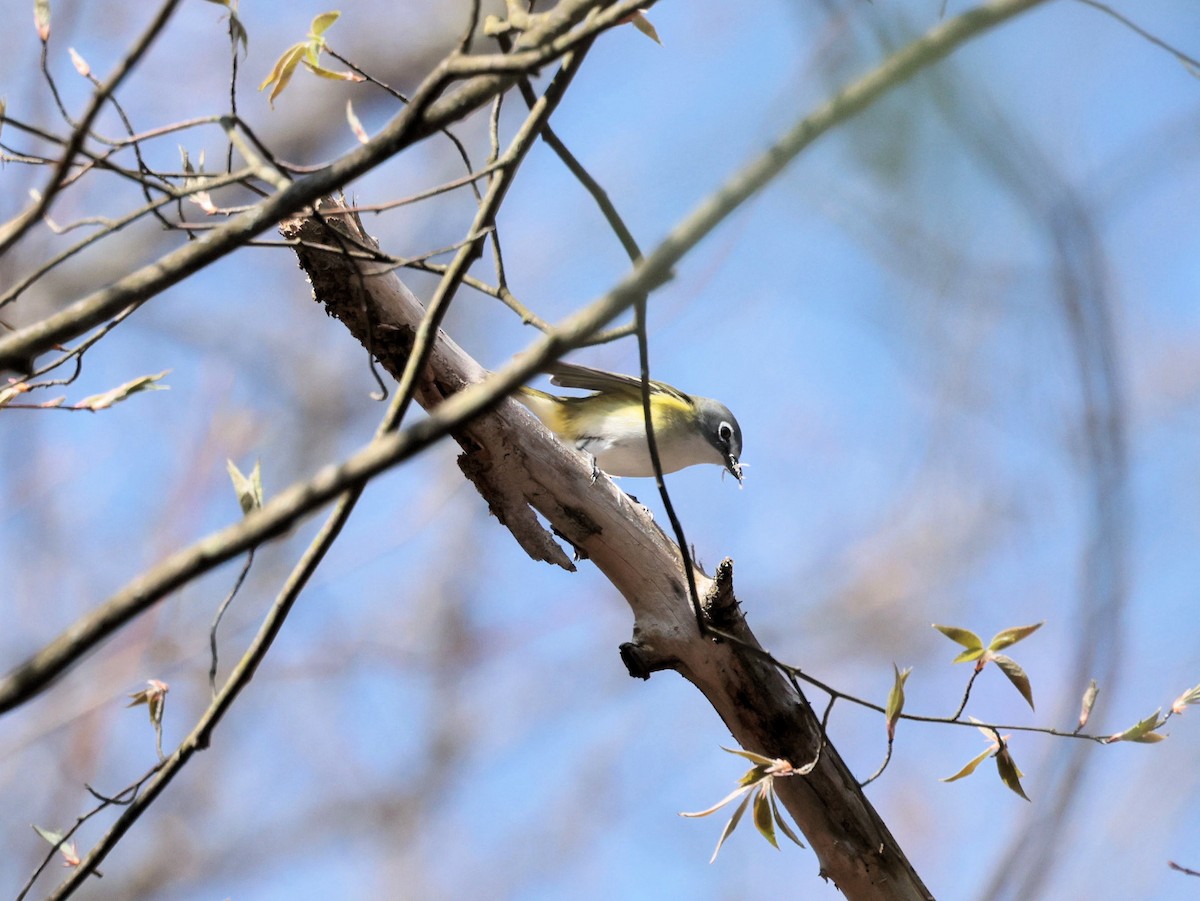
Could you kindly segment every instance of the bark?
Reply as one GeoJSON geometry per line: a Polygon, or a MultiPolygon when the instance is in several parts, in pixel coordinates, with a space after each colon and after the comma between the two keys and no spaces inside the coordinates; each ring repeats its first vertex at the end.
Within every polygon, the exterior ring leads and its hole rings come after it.
{"type": "MultiPolygon", "coordinates": [[[[705,695],[741,747],[802,766],[818,758],[809,775],[776,780],[777,794],[817,855],[822,878],[831,879],[849,899],[927,899],[932,897],[831,743],[822,739],[819,717],[779,670],[744,646],[700,637],[689,601],[680,550],[641,506],[603,477],[592,483],[590,466],[577,452],[562,445],[521,404],[506,398],[491,412],[472,421],[454,436],[463,449],[459,466],[529,557],[574,570],[571,557],[589,559],[627,600],[634,615],[632,640],[621,647],[621,656],[631,675],[647,678],[654,672],[674,669],[705,695]],[[552,525],[553,533],[543,528],[534,511],[552,525]]],[[[313,294],[390,373],[399,378],[411,349],[424,308],[389,267],[357,259],[332,248],[377,247],[353,218],[325,200],[319,218],[291,218],[280,226],[285,237],[303,240],[296,253],[313,287],[313,294]]],[[[417,384],[415,399],[428,410],[468,384],[482,381],[488,373],[445,334],[440,332],[428,365],[417,384]]],[[[696,581],[710,622],[748,646],[758,647],[733,593],[732,560],[724,560],[713,577],[696,570],[696,581]]]]}

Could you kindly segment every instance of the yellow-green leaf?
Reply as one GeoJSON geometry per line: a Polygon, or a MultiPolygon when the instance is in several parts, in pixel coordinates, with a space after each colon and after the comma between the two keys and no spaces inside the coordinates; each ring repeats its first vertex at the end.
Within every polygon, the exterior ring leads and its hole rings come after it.
{"type": "Polygon", "coordinates": [[[775,834],[773,813],[771,809],[769,797],[770,783],[766,783],[759,788],[754,799],[753,816],[755,825],[761,835],[778,850],[779,846],[775,834]]]}
{"type": "Polygon", "coordinates": [[[775,760],[760,754],[746,750],[740,749],[733,749],[722,746],[721,749],[728,753],[739,756],[765,767],[773,766],[776,762],[775,760]]]}
{"type": "Polygon", "coordinates": [[[245,476],[241,472],[231,460],[227,460],[227,470],[229,474],[242,511],[244,515],[263,507],[264,495],[261,474],[261,463],[257,460],[249,477],[245,476]]]}
{"type": "Polygon", "coordinates": [[[972,715],[968,715],[969,721],[976,725],[977,729],[987,742],[993,742],[993,749],[999,746],[994,744],[997,736],[995,730],[984,725],[983,722],[972,715]]]}
{"type": "Polygon", "coordinates": [[[297,66],[304,57],[306,45],[301,42],[288,48],[277,60],[271,72],[258,88],[260,92],[269,86],[273,86],[268,98],[270,104],[273,108],[273,102],[281,93],[290,81],[297,66]]]}
{"type": "Polygon", "coordinates": [[[317,15],[312,21],[310,29],[310,33],[313,37],[320,38],[337,21],[340,16],[340,11],[331,11],[317,15]]]}
{"type": "MultiPolygon", "coordinates": [[[[44,829],[36,825],[31,824],[33,829],[49,844],[57,847],[63,859],[64,866],[71,867],[78,867],[81,862],[74,842],[66,840],[66,835],[60,832],[44,829]]],[[[95,870],[95,875],[102,876],[100,872],[95,870]]]]}
{"type": "Polygon", "coordinates": [[[1160,709],[1128,729],[1109,737],[1106,742],[1128,741],[1144,743],[1153,743],[1164,740],[1164,736],[1155,731],[1164,724],[1160,709]]]}
{"type": "Polygon", "coordinates": [[[747,771],[739,780],[739,784],[743,786],[749,786],[757,784],[768,777],[767,767],[760,765],[756,765],[747,771]]]}
{"type": "Polygon", "coordinates": [[[53,846],[59,844],[65,838],[65,834],[57,831],[45,829],[36,825],[32,825],[32,828],[48,843],[53,846]]]}
{"type": "Polygon", "coordinates": [[[1176,714],[1182,714],[1187,706],[1195,705],[1200,703],[1200,685],[1186,691],[1175,700],[1172,705],[1172,712],[1176,714]]]}
{"type": "Polygon", "coordinates": [[[1166,740],[1167,736],[1159,732],[1149,732],[1134,738],[1128,740],[1138,743],[1146,743],[1148,744],[1161,742],[1166,740]]]}
{"type": "Polygon", "coordinates": [[[985,651],[982,647],[974,649],[969,649],[959,653],[952,661],[952,664],[975,661],[982,657],[985,651]]]}
{"type": "Polygon", "coordinates": [[[248,55],[248,32],[244,26],[234,7],[230,6],[229,21],[229,30],[232,47],[235,54],[239,43],[242,45],[243,53],[248,55]]]}
{"type": "Polygon", "coordinates": [[[1006,744],[996,755],[998,773],[1004,784],[1026,801],[1030,800],[1021,786],[1020,779],[1023,775],[1015,763],[1006,744]]]}
{"type": "Polygon", "coordinates": [[[724,798],[709,808],[698,812],[680,812],[680,816],[691,818],[698,818],[710,815],[736,798],[749,790],[745,787],[739,787],[731,792],[724,798]]]}
{"type": "Polygon", "coordinates": [[[310,58],[304,60],[305,66],[314,74],[326,79],[353,82],[360,82],[365,81],[363,77],[351,71],[338,72],[324,68],[310,58]]]}
{"type": "Polygon", "coordinates": [[[736,828],[746,809],[751,799],[751,795],[747,794],[730,819],[727,823],[719,839],[713,854],[709,862],[711,865],[715,861],[723,844],[736,828]]]}
{"type": "Polygon", "coordinates": [[[171,371],[165,370],[155,375],[148,375],[139,377],[100,394],[89,396],[74,405],[76,409],[85,409],[95,411],[106,409],[136,393],[152,390],[166,390],[170,386],[155,384],[171,371]]]}
{"type": "Polygon", "coordinates": [[[1098,695],[1098,686],[1095,679],[1091,679],[1088,687],[1085,691],[1081,703],[1081,710],[1078,723],[1079,728],[1082,729],[1086,724],[1090,716],[1098,695]]]}
{"type": "Polygon", "coordinates": [[[992,654],[991,658],[1025,699],[1032,709],[1036,709],[1034,705],[1030,681],[1023,668],[1008,656],[1001,654],[992,654]]]}
{"type": "Polygon", "coordinates": [[[48,40],[50,32],[50,5],[49,0],[35,0],[34,6],[35,24],[40,40],[45,43],[48,40]]]}
{"type": "Polygon", "coordinates": [[[952,640],[963,646],[969,650],[983,650],[983,645],[981,638],[977,635],[969,630],[963,628],[933,624],[933,627],[952,640]]]}
{"type": "Polygon", "coordinates": [[[248,33],[239,17],[236,0],[207,0],[227,8],[229,23],[229,33],[233,51],[236,55],[238,43],[242,45],[244,53],[248,53],[248,33]]]}
{"type": "Polygon", "coordinates": [[[893,662],[894,676],[893,685],[889,692],[886,708],[886,722],[889,741],[893,740],[896,724],[903,710],[905,702],[904,685],[912,670],[910,666],[901,671],[893,662]]]}
{"type": "Polygon", "coordinates": [[[802,848],[806,847],[789,826],[784,818],[779,811],[775,793],[771,791],[770,798],[770,803],[775,822],[779,828],[793,843],[802,848]]]}
{"type": "Polygon", "coordinates": [[[989,650],[997,651],[1010,646],[1024,639],[1044,625],[1044,621],[1034,624],[1006,629],[996,634],[988,646],[989,650]]]}
{"type": "Polygon", "coordinates": [[[994,747],[990,747],[973,758],[970,762],[954,775],[940,779],[940,781],[948,783],[964,778],[972,774],[983,761],[993,753],[994,747]]]}

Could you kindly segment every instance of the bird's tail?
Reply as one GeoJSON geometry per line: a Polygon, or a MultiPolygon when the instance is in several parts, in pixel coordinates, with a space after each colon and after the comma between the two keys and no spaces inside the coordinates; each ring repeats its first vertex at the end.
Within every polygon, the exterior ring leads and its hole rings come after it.
{"type": "Polygon", "coordinates": [[[514,392],[513,397],[527,407],[545,425],[553,431],[559,432],[563,426],[563,405],[560,399],[546,392],[523,385],[514,392]]]}

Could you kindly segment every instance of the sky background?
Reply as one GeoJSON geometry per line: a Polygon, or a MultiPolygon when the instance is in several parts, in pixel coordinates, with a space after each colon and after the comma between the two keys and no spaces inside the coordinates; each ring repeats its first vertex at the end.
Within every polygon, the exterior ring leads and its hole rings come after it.
{"type": "MultiPolygon", "coordinates": [[[[969,674],[933,621],[993,632],[1045,619],[1040,632],[1010,651],[1032,677],[1036,714],[992,667],[979,678],[967,712],[992,721],[1070,728],[1089,675],[1103,676],[1092,730],[1116,733],[1200,682],[1200,308],[1199,304],[1200,80],[1179,61],[1092,6],[1061,0],[991,32],[817,143],[687,257],[649,305],[654,377],[727,403],[744,429],[745,489],[706,466],[669,476],[668,486],[698,559],[709,571],[728,555],[751,628],[777,656],[846,691],[883,702],[894,664],[915,668],[906,688],[911,713],[952,714],[969,674]],[[1116,434],[1116,462],[1094,460],[1116,434]]],[[[213,739],[111,855],[86,897],[155,899],[389,897],[476,899],[834,897],[809,850],[770,848],[745,824],[708,865],[722,822],[678,818],[724,797],[745,767],[719,748],[732,740],[702,696],[672,673],[631,681],[616,655],[632,626],[627,605],[592,568],[569,574],[526,559],[459,473],[447,442],[374,482],[262,668],[213,739]]],[[[244,249],[154,299],[90,352],[69,401],[166,368],[171,391],[142,395],[101,414],[7,411],[0,425],[0,666],[13,666],[156,561],[239,516],[224,465],[262,463],[268,496],[367,443],[383,411],[362,349],[315,303],[289,249],[244,249]]],[[[729,3],[663,1],[650,12],[663,46],[623,27],[598,41],[552,124],[609,193],[645,249],[829,93],[939,21],[941,0],[729,3]]],[[[1171,722],[1166,743],[1084,748],[1082,792],[1050,836],[1035,825],[1060,807],[1054,781],[1070,743],[1022,733],[1011,743],[1031,804],[1005,789],[988,763],[967,781],[940,783],[986,746],[976,730],[902,723],[890,769],[867,793],[937,898],[985,898],[997,867],[1020,874],[1046,865],[1030,848],[1006,858],[1013,842],[1034,834],[1054,866],[1034,897],[1194,898],[1198,882],[1168,869],[1168,858],[1200,870],[1196,712],[1171,722]]],[[[153,677],[171,683],[164,737],[173,747],[207,706],[208,622],[238,572],[232,563],[170,597],[26,707],[0,718],[0,895],[15,895],[44,852],[28,824],[60,829],[90,807],[83,783],[114,793],[153,765],[153,731],[125,697],[153,677]]],[[[629,266],[591,202],[544,145],[536,146],[503,208],[499,228],[511,290],[552,322],[606,292],[629,266]]],[[[324,6],[244,1],[250,53],[240,61],[239,110],[282,159],[313,165],[352,149],[345,99],[373,134],[398,111],[382,91],[298,75],[272,111],[255,87],[324,6]]],[[[217,5],[188,2],[118,96],[139,130],[228,109],[228,41],[217,5]]],[[[458,34],[466,5],[354,1],[328,36],[335,50],[408,91],[458,34]]],[[[35,285],[5,318],[31,322],[182,242],[148,223],[125,231],[35,285]]],[[[56,2],[49,62],[69,110],[82,110],[89,88],[70,67],[69,46],[106,74],[142,25],[107,5],[56,2]]],[[[28,2],[0,1],[0,89],[12,117],[62,131],[42,79],[28,2]]],[[[365,220],[386,251],[405,257],[461,241],[474,205],[462,191],[365,220]]],[[[264,549],[221,629],[223,673],[245,645],[316,522],[264,549]]],[[[500,367],[535,337],[493,299],[460,290],[445,329],[486,367],[500,367]]],[[[449,142],[433,137],[349,186],[362,204],[391,201],[463,173],[449,142]]],[[[1191,0],[1145,0],[1116,7],[1157,37],[1200,57],[1200,7],[1191,0]]],[[[880,717],[839,703],[829,734],[856,774],[873,773],[886,749],[880,717]]],[[[126,184],[95,177],[64,196],[52,211],[58,224],[137,205],[126,184]]],[[[150,165],[176,170],[180,143],[216,171],[225,157],[221,130],[208,125],[146,145],[150,165]]],[[[43,229],[0,260],[0,285],[10,284],[69,241],[43,229]]],[[[11,161],[0,170],[0,214],[13,216],[46,173],[11,161]]],[[[632,372],[637,347],[627,341],[574,354],[577,361],[632,372]]],[[[485,114],[456,128],[478,164],[487,153],[485,114]]],[[[651,482],[622,480],[665,523],[651,482]]],[[[48,149],[6,127],[0,140],[27,151],[48,149]]],[[[521,119],[515,95],[502,112],[508,137],[521,119]]],[[[405,281],[424,298],[434,282],[415,273],[405,281]]]]}

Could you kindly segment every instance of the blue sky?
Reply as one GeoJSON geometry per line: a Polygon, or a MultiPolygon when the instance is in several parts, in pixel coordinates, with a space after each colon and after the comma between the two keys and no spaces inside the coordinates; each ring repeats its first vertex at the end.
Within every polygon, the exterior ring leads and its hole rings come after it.
{"type": "MultiPolygon", "coordinates": [[[[1113,330],[1127,449],[1119,668],[1102,690],[1096,731],[1121,730],[1200,681],[1197,619],[1200,410],[1195,77],[1169,55],[1082,3],[1056,2],[986,36],[813,147],[697,248],[651,301],[651,354],[656,377],[729,404],[745,431],[746,488],[704,466],[668,480],[690,540],[708,568],[729,555],[752,628],[777,654],[838,687],[882,701],[894,663],[915,668],[907,692],[913,712],[951,713],[968,674],[930,622],[950,622],[984,633],[1045,619],[1046,627],[1012,652],[1033,678],[1037,714],[991,669],[980,678],[968,713],[1005,722],[1068,725],[1082,690],[1071,667],[1090,599],[1081,599],[1092,499],[1078,369],[1056,272],[1054,201],[1078,201],[1113,330]]],[[[527,560],[459,476],[452,446],[438,446],[374,484],[233,716],[108,862],[101,897],[142,873],[153,898],[377,896],[488,898],[835,897],[809,851],[769,848],[744,827],[708,865],[721,823],[677,818],[723,797],[743,768],[719,748],[730,736],[696,691],[671,673],[630,681],[615,652],[632,627],[627,607],[593,569],[571,575],[527,560]]],[[[10,413],[1,425],[0,566],[10,576],[0,643],[8,667],[159,558],[237,517],[224,463],[262,460],[269,494],[367,442],[381,412],[361,349],[320,310],[286,249],[240,252],[154,300],[94,349],[70,400],[169,367],[171,391],[140,396],[101,415],[10,413]]],[[[654,8],[662,48],[625,28],[598,42],[553,126],[600,179],[646,248],[786,127],[905,38],[936,23],[940,2],[731,5],[697,1],[654,8]]],[[[164,603],[36,702],[0,722],[0,808],[9,812],[0,884],[19,886],[38,852],[26,824],[64,825],[87,806],[82,781],[113,791],[150,766],[154,747],[142,712],[122,710],[123,696],[151,676],[171,682],[167,741],[182,737],[206,703],[207,623],[236,572],[227,566],[164,603]]],[[[1056,869],[1041,896],[1191,898],[1195,883],[1166,869],[1169,858],[1200,869],[1194,759],[1200,734],[1185,715],[1162,745],[1091,748],[1082,798],[1055,844],[1056,869]]],[[[985,746],[976,731],[903,724],[891,769],[868,793],[938,898],[978,898],[1006,844],[1053,806],[1043,780],[1060,745],[1033,735],[1012,742],[1032,805],[1005,790],[987,765],[963,783],[939,783],[985,746]]],[[[534,148],[499,225],[512,291],[552,322],[606,291],[628,266],[597,213],[544,146],[534,148]]],[[[244,3],[251,43],[240,83],[240,110],[291,161],[317,164],[353,146],[342,115],[347,96],[370,132],[396,112],[377,92],[298,76],[272,113],[254,87],[321,6],[244,3]]],[[[217,6],[188,3],[122,96],[140,128],[224,110],[227,71],[217,6]]],[[[460,25],[450,5],[359,3],[344,6],[333,46],[407,88],[460,25]]],[[[87,5],[55,5],[54,67],[75,110],[84,96],[64,52],[71,45],[105,73],[134,28],[87,5]]],[[[386,249],[403,256],[459,241],[473,207],[465,193],[366,221],[386,249]]],[[[3,3],[17,26],[0,35],[4,93],[14,117],[53,124],[25,4],[3,3]]],[[[175,242],[146,227],[29,292],[29,304],[53,309],[175,242]]],[[[494,301],[462,291],[446,328],[488,367],[504,363],[533,336],[494,301]]],[[[264,551],[224,627],[223,660],[236,657],[314,524],[264,551]]],[[[431,140],[351,186],[364,204],[391,200],[462,172],[444,141],[431,140]]],[[[839,704],[830,734],[857,774],[871,773],[885,750],[879,718],[839,704]]],[[[1195,56],[1200,9],[1186,0],[1120,6],[1138,24],[1195,56]]],[[[154,146],[157,165],[176,166],[178,142],[218,167],[222,135],[214,127],[154,146]]],[[[61,222],[136,199],[100,182],[56,207],[61,222]]],[[[0,208],[10,216],[42,174],[8,163],[0,208]]],[[[632,371],[637,350],[628,342],[576,354],[585,363],[632,371]]],[[[5,280],[27,270],[54,242],[42,235],[0,263],[5,280]]],[[[622,482],[665,521],[648,482],[622,482]]],[[[482,159],[484,120],[460,129],[482,159]]]]}

